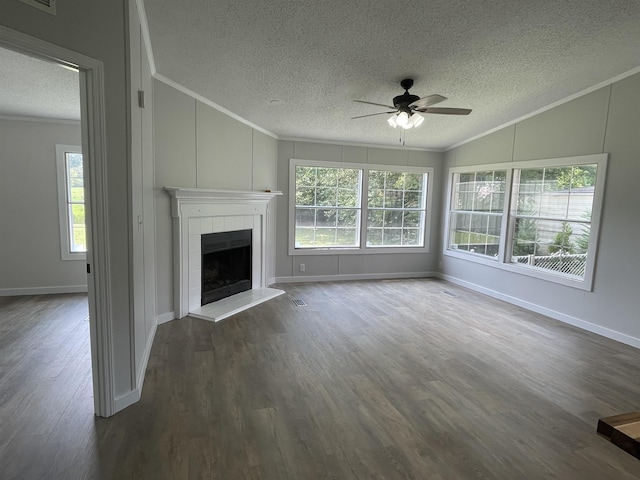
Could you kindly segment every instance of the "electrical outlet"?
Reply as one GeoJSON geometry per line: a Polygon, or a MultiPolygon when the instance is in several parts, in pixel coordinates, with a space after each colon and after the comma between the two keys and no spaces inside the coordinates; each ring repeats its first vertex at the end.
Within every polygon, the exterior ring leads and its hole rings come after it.
{"type": "Polygon", "coordinates": [[[441,271],[443,267],[443,262],[441,261],[439,261],[438,266],[438,267],[441,271]]]}
{"type": "Polygon", "coordinates": [[[303,263],[302,262],[299,266],[300,273],[301,272],[305,272],[306,268],[306,265],[303,263]]]}

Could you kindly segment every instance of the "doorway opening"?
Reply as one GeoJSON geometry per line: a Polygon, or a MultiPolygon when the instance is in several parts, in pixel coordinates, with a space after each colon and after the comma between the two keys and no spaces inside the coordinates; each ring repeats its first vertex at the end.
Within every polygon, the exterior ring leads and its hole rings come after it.
{"type": "MultiPolygon", "coordinates": [[[[47,122],[55,125],[76,124],[83,153],[83,175],[85,208],[86,244],[86,262],[79,262],[86,277],[86,306],[90,334],[87,340],[91,362],[91,375],[90,382],[93,386],[93,410],[96,415],[106,417],[115,413],[111,351],[110,313],[109,309],[110,297],[107,226],[105,177],[106,173],[104,95],[103,64],[98,61],[78,53],[0,26],[0,49],[14,55],[18,54],[25,64],[37,60],[52,68],[64,70],[60,67],[75,70],[77,79],[75,99],[80,112],[78,120],[67,118],[57,122],[47,122]]],[[[39,122],[34,120],[38,115],[28,109],[20,116],[17,111],[0,113],[5,120],[9,117],[21,117],[22,122],[41,123],[46,118],[45,111],[40,114],[39,122]]],[[[15,293],[38,293],[67,294],[78,289],[78,284],[66,287],[32,291],[16,289],[15,293]]],[[[29,201],[44,207],[48,201],[36,194],[28,197],[29,201]]],[[[42,90],[32,86],[32,94],[36,102],[41,101],[39,94],[46,92],[50,85],[46,85],[42,90]]],[[[53,158],[48,166],[49,171],[55,171],[55,143],[52,148],[53,158]]],[[[25,142],[25,148],[36,140],[42,140],[41,136],[25,142]]],[[[35,80],[32,76],[26,76],[24,82],[35,80]]],[[[47,163],[40,167],[46,169],[47,163]]],[[[57,206],[55,198],[52,203],[57,206]]],[[[45,82],[49,79],[43,76],[45,82]]]]}

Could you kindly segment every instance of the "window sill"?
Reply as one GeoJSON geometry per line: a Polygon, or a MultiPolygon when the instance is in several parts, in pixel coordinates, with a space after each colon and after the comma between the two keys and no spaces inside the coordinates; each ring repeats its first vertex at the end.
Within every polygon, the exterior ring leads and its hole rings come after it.
{"type": "Polygon", "coordinates": [[[401,254],[418,253],[422,254],[430,252],[429,251],[428,247],[369,247],[365,248],[303,248],[289,249],[289,255],[303,255],[307,256],[312,255],[357,255],[388,254],[401,254]]]}
{"type": "Polygon", "coordinates": [[[509,263],[502,263],[497,259],[482,256],[477,254],[456,251],[447,249],[442,253],[447,256],[484,265],[513,273],[535,278],[545,281],[562,285],[581,290],[592,291],[592,276],[587,272],[584,279],[574,278],[560,274],[544,271],[540,269],[509,263]]]}
{"type": "Polygon", "coordinates": [[[63,252],[62,255],[62,260],[65,261],[86,261],[86,253],[69,253],[63,252]]]}

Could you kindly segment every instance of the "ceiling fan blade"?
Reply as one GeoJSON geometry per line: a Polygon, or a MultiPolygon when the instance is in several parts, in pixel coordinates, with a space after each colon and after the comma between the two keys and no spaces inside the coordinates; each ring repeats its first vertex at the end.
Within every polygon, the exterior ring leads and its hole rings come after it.
{"type": "Polygon", "coordinates": [[[367,101],[357,100],[353,100],[354,102],[372,105],[379,106],[392,109],[395,109],[396,107],[383,104],[376,103],[367,101]]]}
{"type": "Polygon", "coordinates": [[[429,114],[434,114],[457,115],[467,115],[471,113],[471,109],[458,108],[437,107],[433,108],[427,108],[415,110],[417,111],[429,114]]]}
{"type": "Polygon", "coordinates": [[[388,114],[392,114],[396,113],[396,110],[388,112],[383,112],[371,114],[352,117],[352,119],[362,118],[379,115],[388,114]]]}
{"type": "Polygon", "coordinates": [[[447,98],[437,94],[433,94],[419,99],[409,105],[413,110],[419,109],[423,109],[425,108],[447,100],[447,98]]]}

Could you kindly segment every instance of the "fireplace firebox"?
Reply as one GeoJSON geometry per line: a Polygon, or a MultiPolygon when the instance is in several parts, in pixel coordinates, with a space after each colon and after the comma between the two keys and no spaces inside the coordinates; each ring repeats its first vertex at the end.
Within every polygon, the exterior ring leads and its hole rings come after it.
{"type": "Polygon", "coordinates": [[[251,262],[252,256],[252,229],[236,231],[206,234],[201,236],[201,253],[202,257],[201,282],[201,305],[205,305],[247,290],[251,290],[252,286],[251,272],[252,268],[251,262]]]}

